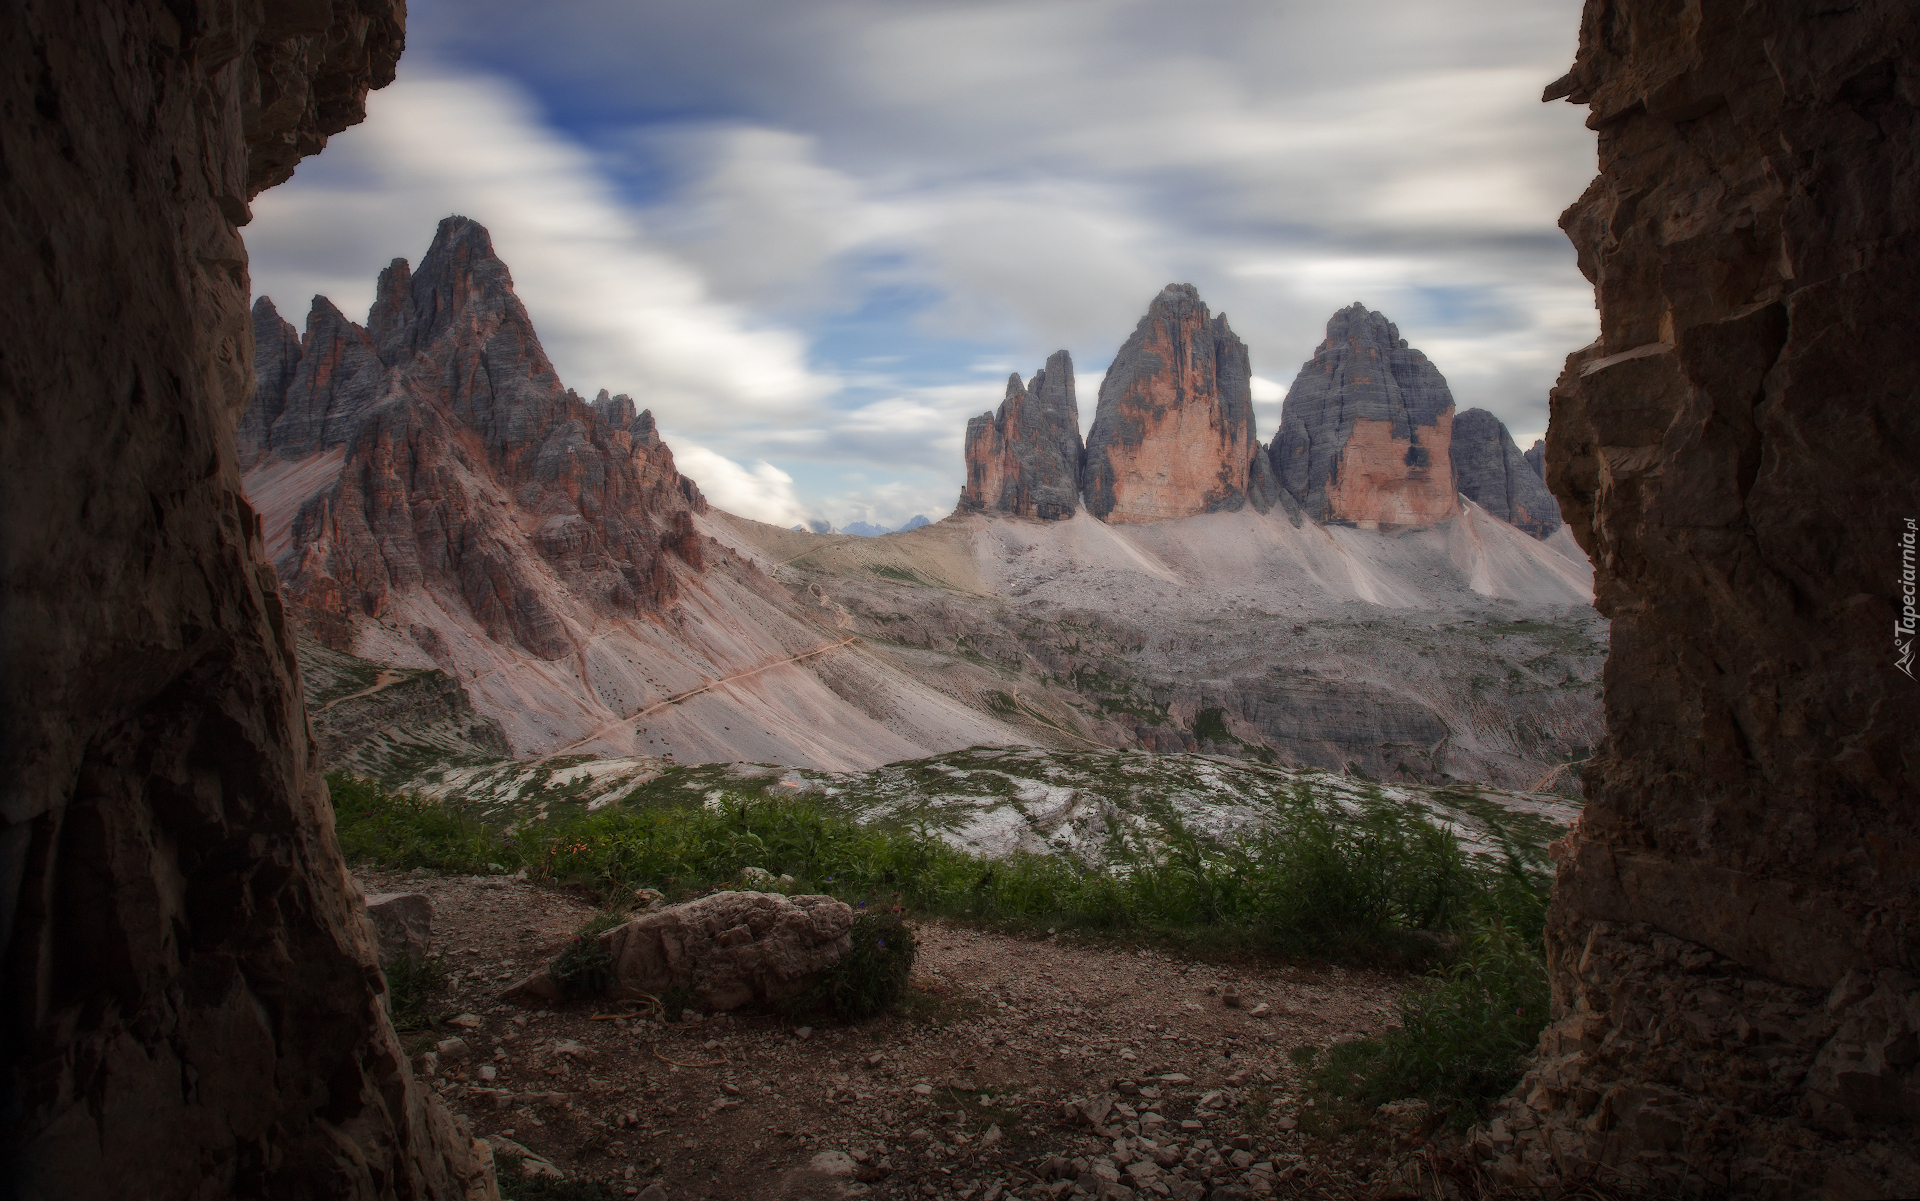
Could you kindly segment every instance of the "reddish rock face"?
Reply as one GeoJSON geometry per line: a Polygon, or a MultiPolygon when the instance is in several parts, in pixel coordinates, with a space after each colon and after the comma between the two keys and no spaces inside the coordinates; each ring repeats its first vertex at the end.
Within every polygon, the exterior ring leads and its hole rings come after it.
{"type": "Polygon", "coordinates": [[[329,4],[175,4],[152,0],[23,0],[0,9],[5,162],[0,197],[13,241],[0,306],[9,333],[0,398],[0,542],[6,566],[0,596],[0,986],[6,1086],[0,1148],[7,1196],[75,1201],[145,1197],[489,1198],[495,1195],[486,1159],[413,1075],[384,1009],[373,929],[343,863],[302,702],[294,644],[234,455],[233,427],[253,388],[244,223],[249,199],[362,115],[366,90],[392,80],[405,8],[390,0],[329,4]]]}
{"type": "Polygon", "coordinates": [[[1375,528],[1431,525],[1459,513],[1451,460],[1453,400],[1443,377],[1419,350],[1410,349],[1386,317],[1357,303],[1337,312],[1328,323],[1326,338],[1289,388],[1271,455],[1281,483],[1312,519],[1375,528]]]}
{"type": "Polygon", "coordinates": [[[1103,379],[1096,416],[1087,440],[1083,491],[1088,512],[1107,522],[1143,522],[1240,509],[1247,503],[1249,465],[1256,446],[1250,391],[1250,366],[1245,346],[1227,325],[1225,314],[1213,319],[1192,285],[1170,285],[1157,296],[1103,379]]]}
{"type": "Polygon", "coordinates": [[[1718,1190],[1731,1195],[1920,1196],[1920,778],[1920,687],[1898,666],[1903,540],[1920,514],[1920,349],[1911,328],[1920,275],[1920,14],[1910,0],[1872,0],[1819,10],[1782,0],[1676,5],[1659,0],[1589,0],[1575,68],[1548,93],[1591,105],[1602,173],[1562,220],[1600,297],[1601,339],[1571,357],[1552,398],[1545,476],[1596,571],[1596,606],[1613,621],[1605,684],[1607,739],[1585,773],[1588,803],[1578,831],[1556,849],[1559,873],[1548,928],[1556,1017],[1512,1117],[1526,1127],[1500,1170],[1535,1182],[1599,1165],[1672,1191],[1718,1190]]]}
{"type": "MultiPolygon", "coordinates": [[[[331,304],[317,298],[299,371],[273,429],[275,441],[305,456],[345,449],[337,479],[299,507],[279,566],[293,607],[317,638],[336,649],[348,649],[357,618],[378,618],[394,591],[428,587],[459,596],[489,637],[551,660],[573,652],[563,623],[548,603],[555,581],[619,614],[655,612],[677,594],[676,568],[699,571],[703,561],[689,514],[706,510],[698,488],[679,474],[651,419],[625,396],[588,403],[561,386],[484,228],[457,216],[443,222],[417,274],[399,259],[383,273],[367,330],[337,321],[331,304]],[[378,403],[364,407],[300,405],[302,379],[327,380],[325,365],[352,353],[358,371],[378,370],[378,403]],[[277,439],[303,413],[297,437],[277,439]]],[[[254,407],[273,404],[263,389],[254,407]]]]}
{"type": "Polygon", "coordinates": [[[988,413],[969,420],[965,442],[967,481],[956,508],[964,512],[991,511],[1051,520],[1069,519],[1078,506],[1082,448],[1070,355],[1064,350],[1055,353],[1026,386],[1016,375],[1010,377],[1005,398],[997,413],[988,413]]]}

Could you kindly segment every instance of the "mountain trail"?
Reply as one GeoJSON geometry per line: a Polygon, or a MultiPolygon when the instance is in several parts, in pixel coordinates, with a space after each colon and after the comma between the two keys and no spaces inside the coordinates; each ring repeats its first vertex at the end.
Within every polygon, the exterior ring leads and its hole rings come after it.
{"type": "Polygon", "coordinates": [[[704,1016],[667,1024],[627,1007],[587,1002],[534,1012],[496,998],[554,955],[596,908],[588,898],[507,878],[363,873],[365,891],[421,891],[434,902],[434,950],[452,970],[429,1011],[444,1016],[441,1030],[405,1035],[412,1055],[458,1035],[468,1054],[440,1056],[432,1086],[494,1146],[520,1147],[568,1178],[602,1180],[618,1196],[635,1196],[658,1180],[668,1196],[730,1201],[809,1197],[1041,1199],[1049,1158],[1068,1162],[1069,1178],[1114,1176],[1141,1196],[1200,1196],[1204,1186],[1362,1196],[1386,1166],[1363,1151],[1316,1136],[1289,1050],[1371,1036],[1386,1028],[1405,977],[1340,967],[1217,965],[1145,949],[998,934],[932,920],[917,926],[921,954],[904,1011],[860,1025],[807,1027],[777,1015],[704,1016]],[[1064,1102],[1117,1092],[1115,1108],[1098,1132],[1065,1116],[1064,1102]]]}
{"type": "Polygon", "coordinates": [[[707,682],[698,687],[673,694],[620,719],[605,725],[572,743],[553,752],[555,756],[568,754],[651,714],[734,681],[751,677],[781,666],[800,662],[848,645],[856,641],[856,636],[850,635],[838,641],[824,644],[813,649],[707,682]]]}

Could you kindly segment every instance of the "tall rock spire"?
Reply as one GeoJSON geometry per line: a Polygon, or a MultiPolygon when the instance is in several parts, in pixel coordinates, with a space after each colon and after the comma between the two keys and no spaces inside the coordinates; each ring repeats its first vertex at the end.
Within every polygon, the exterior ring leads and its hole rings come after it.
{"type": "Polygon", "coordinates": [[[1454,402],[1443,375],[1420,351],[1410,348],[1387,317],[1356,303],[1333,314],[1324,340],[1289,388],[1271,458],[1281,483],[1315,521],[1398,527],[1430,525],[1459,513],[1450,455],[1454,402]]]}
{"type": "Polygon", "coordinates": [[[1052,354],[1044,367],[1024,386],[1017,374],[1009,378],[1005,398],[996,413],[984,413],[968,422],[965,446],[967,479],[956,508],[968,512],[995,511],[1026,517],[1054,520],[1070,518],[1077,508],[1083,444],[1080,433],[1072,361],[1066,350],[1052,354]]]}
{"type": "Polygon", "coordinates": [[[1495,516],[1538,538],[1550,537],[1562,524],[1557,502],[1519,449],[1506,428],[1491,412],[1476,408],[1461,412],[1453,423],[1450,455],[1458,491],[1495,516]]]}
{"type": "Polygon", "coordinates": [[[1109,523],[1143,522],[1239,509],[1246,504],[1251,459],[1255,445],[1247,348],[1228,326],[1225,314],[1213,319],[1192,284],[1176,284],[1162,290],[1114,360],[1102,382],[1096,415],[1087,443],[1082,488],[1089,513],[1109,523]]]}

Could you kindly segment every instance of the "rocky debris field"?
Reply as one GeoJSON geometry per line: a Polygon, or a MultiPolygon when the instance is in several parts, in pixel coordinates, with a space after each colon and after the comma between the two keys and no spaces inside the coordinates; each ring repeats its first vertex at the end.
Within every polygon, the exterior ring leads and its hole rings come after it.
{"type": "Polygon", "coordinates": [[[654,1199],[947,1198],[970,1201],[1098,1196],[1122,1199],[1361,1194],[1384,1180],[1385,1165],[1313,1135],[1289,1049],[1359,1038],[1384,1028],[1405,978],[1340,968],[1223,966],[1182,960],[1157,951],[1018,938],[933,922],[919,926],[920,960],[904,1010],[860,1026],[808,1025],[774,1014],[694,1015],[662,1023],[651,1006],[589,1002],[537,1010],[502,1001],[501,994],[555,954],[597,909],[590,898],[509,878],[367,872],[358,878],[367,893],[421,892],[433,903],[433,950],[449,967],[444,987],[428,1006],[435,1028],[402,1034],[419,1070],[497,1153],[524,1158],[523,1174],[603,1182],[615,1195],[654,1199]]]}

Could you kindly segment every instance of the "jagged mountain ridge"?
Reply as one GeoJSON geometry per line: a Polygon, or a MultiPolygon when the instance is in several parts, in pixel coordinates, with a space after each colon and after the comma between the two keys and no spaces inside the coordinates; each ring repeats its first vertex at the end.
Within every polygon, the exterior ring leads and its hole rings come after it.
{"type": "Polygon", "coordinates": [[[1246,347],[1228,326],[1225,315],[1212,316],[1193,285],[1177,283],[1160,292],[1103,377],[1097,414],[1083,447],[1079,439],[1069,355],[1060,350],[1026,386],[1014,375],[1000,409],[969,420],[964,446],[967,478],[955,510],[1062,521],[1080,509],[1109,524],[1158,521],[1250,507],[1263,514],[1281,505],[1291,519],[1391,530],[1429,527],[1457,517],[1460,494],[1536,537],[1547,538],[1561,525],[1555,503],[1497,418],[1481,409],[1467,410],[1467,444],[1457,443],[1454,398],[1438,369],[1383,315],[1357,303],[1335,312],[1313,359],[1303,365],[1287,396],[1280,429],[1269,446],[1259,443],[1251,403],[1251,367],[1246,347]]]}
{"type": "MultiPolygon", "coordinates": [[[[302,342],[263,298],[254,309],[264,346],[260,390],[240,427],[249,487],[296,619],[324,643],[401,674],[436,668],[457,679],[518,755],[673,756],[681,762],[753,760],[849,770],[980,744],[1204,750],[1390,776],[1524,785],[1589,739],[1593,658],[1584,564],[1562,546],[1536,544],[1478,509],[1402,542],[1302,521],[1241,416],[1248,464],[1238,495],[1188,518],[1109,525],[1078,509],[1040,522],[1034,488],[998,487],[994,499],[1026,497],[1021,518],[983,511],[877,539],[779,530],[714,510],[678,471],[648,412],[603,391],[590,403],[560,384],[482,228],[457,217],[443,224],[418,273],[398,259],[384,272],[365,328],[317,299],[302,342]],[[1495,619],[1504,603],[1546,623],[1525,658],[1559,666],[1492,699],[1465,683],[1510,671],[1476,641],[1445,632],[1450,615],[1495,619]],[[1379,652],[1369,623],[1396,612],[1442,644],[1428,667],[1379,652]],[[1246,602],[1260,607],[1229,654],[1203,631],[1246,602]]],[[[1170,364],[1172,396],[1228,397],[1245,391],[1246,356],[1223,322],[1181,293],[1156,326],[1207,345],[1212,366],[1181,365],[1164,336],[1141,352],[1126,396],[1168,392],[1148,354],[1170,364]]],[[[1074,458],[1071,359],[1061,353],[1011,395],[993,432],[1051,430],[1054,484],[1074,458]]],[[[475,757],[455,735],[387,737],[353,761],[391,765],[475,757]]],[[[337,725],[386,729],[377,716],[346,711],[399,703],[378,695],[338,702],[337,725]]]]}
{"type": "Polygon", "coordinates": [[[834,609],[796,597],[702,532],[706,500],[677,469],[650,416],[621,395],[586,401],[560,383],[483,227],[459,216],[443,221],[417,273],[398,259],[384,272],[365,328],[317,297],[304,341],[296,344],[265,297],[254,308],[269,352],[255,397],[237,432],[248,488],[295,620],[325,646],[395,668],[442,668],[462,683],[480,712],[499,721],[515,754],[635,752],[633,731],[611,746],[606,732],[649,705],[670,708],[679,748],[697,757],[762,757],[855,767],[1017,735],[989,714],[906,677],[838,633],[834,609]]]}

